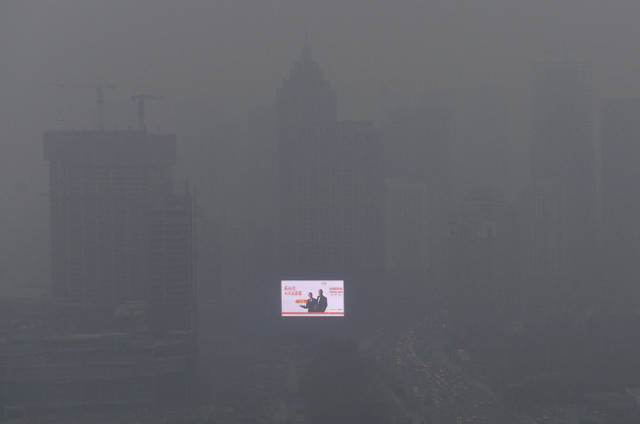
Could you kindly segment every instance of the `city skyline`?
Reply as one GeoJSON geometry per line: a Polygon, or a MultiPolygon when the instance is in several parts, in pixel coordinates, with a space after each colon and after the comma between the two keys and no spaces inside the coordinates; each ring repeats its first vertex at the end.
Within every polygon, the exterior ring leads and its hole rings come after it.
{"type": "Polygon", "coordinates": [[[640,7],[626,0],[541,2],[495,0],[443,2],[332,0],[317,3],[280,0],[112,2],[61,0],[56,6],[9,0],[0,16],[0,48],[7,47],[0,104],[0,369],[0,422],[128,424],[297,423],[626,424],[640,419],[640,344],[635,336],[640,321],[639,254],[640,102],[640,60],[632,54],[640,7]]]}

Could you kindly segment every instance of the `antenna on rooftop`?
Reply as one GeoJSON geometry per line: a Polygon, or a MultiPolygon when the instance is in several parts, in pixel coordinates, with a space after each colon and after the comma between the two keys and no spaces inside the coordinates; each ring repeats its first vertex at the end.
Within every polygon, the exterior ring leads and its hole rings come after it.
{"type": "Polygon", "coordinates": [[[115,90],[116,86],[111,83],[97,83],[89,85],[95,89],[96,94],[97,114],[97,122],[98,130],[104,131],[104,90],[107,89],[115,90]]]}
{"type": "Polygon", "coordinates": [[[132,101],[137,102],[137,108],[138,126],[141,131],[146,131],[145,112],[145,104],[147,100],[160,100],[161,97],[149,94],[141,93],[135,95],[131,97],[132,101]]]}

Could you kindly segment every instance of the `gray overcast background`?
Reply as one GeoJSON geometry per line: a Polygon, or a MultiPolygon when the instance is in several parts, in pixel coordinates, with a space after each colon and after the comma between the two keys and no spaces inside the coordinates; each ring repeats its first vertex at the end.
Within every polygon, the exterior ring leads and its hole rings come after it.
{"type": "MultiPolygon", "coordinates": [[[[106,128],[124,128],[135,125],[135,108],[128,98],[136,92],[150,92],[164,97],[151,105],[148,123],[151,131],[174,132],[180,137],[214,135],[221,125],[245,125],[250,110],[272,104],[275,90],[301,48],[306,32],[315,55],[338,91],[340,112],[342,118],[371,119],[382,125],[389,112],[408,103],[422,90],[451,90],[457,103],[458,142],[454,150],[459,185],[482,175],[483,167],[466,160],[487,148],[503,155],[509,194],[517,194],[526,181],[530,83],[534,64],[566,56],[592,64],[598,96],[640,96],[640,56],[638,52],[640,4],[637,0],[227,0],[41,0],[0,0],[0,295],[17,294],[48,286],[48,229],[47,174],[42,152],[42,132],[48,129],[93,128],[95,112],[95,94],[87,85],[102,81],[114,82],[119,90],[106,93],[106,128]],[[493,131],[500,134],[501,145],[488,148],[469,137],[488,109],[501,114],[493,131]]],[[[182,156],[181,169],[190,168],[182,156]]]]}

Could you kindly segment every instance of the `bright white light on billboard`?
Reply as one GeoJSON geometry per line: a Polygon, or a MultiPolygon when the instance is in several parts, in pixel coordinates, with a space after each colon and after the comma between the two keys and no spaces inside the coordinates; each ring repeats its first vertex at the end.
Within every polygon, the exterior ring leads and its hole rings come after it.
{"type": "Polygon", "coordinates": [[[281,282],[281,293],[282,303],[281,316],[309,317],[335,317],[344,316],[344,281],[340,280],[285,280],[281,282]]]}

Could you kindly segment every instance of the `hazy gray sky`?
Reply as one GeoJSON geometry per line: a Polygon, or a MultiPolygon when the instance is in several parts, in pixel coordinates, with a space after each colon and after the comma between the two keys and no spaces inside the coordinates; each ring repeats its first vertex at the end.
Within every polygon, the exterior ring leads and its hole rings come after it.
{"type": "Polygon", "coordinates": [[[20,1],[3,0],[1,34],[5,77],[2,81],[20,90],[30,86],[63,82],[81,84],[88,81],[111,80],[124,86],[148,85],[176,96],[213,96],[234,97],[237,109],[249,102],[250,93],[270,94],[308,33],[317,56],[336,81],[393,81],[449,87],[481,83],[517,84],[527,80],[531,63],[557,56],[567,49],[572,56],[592,62],[597,69],[604,89],[621,93],[626,90],[639,90],[634,77],[640,67],[640,60],[632,54],[640,31],[637,26],[640,4],[632,0],[474,0],[396,0],[325,0],[321,1],[263,0],[183,0],[98,1],[92,0],[20,1]]]}
{"type": "MultiPolygon", "coordinates": [[[[636,0],[297,0],[40,0],[0,0],[0,198],[1,268],[22,259],[30,269],[46,269],[42,259],[47,257],[47,177],[41,142],[42,131],[53,128],[91,128],[95,113],[93,92],[85,85],[100,81],[113,81],[120,89],[107,95],[107,127],[135,126],[135,109],[128,97],[142,89],[165,97],[151,106],[149,128],[186,135],[204,133],[218,122],[244,120],[249,108],[269,103],[308,33],[315,54],[337,88],[342,117],[382,119],[386,112],[422,89],[453,89],[462,100],[466,90],[486,89],[499,93],[490,100],[507,108],[505,141],[515,152],[523,152],[527,141],[528,95],[533,63],[568,56],[592,63],[600,95],[640,95],[640,57],[636,51],[640,33],[640,3],[636,0]]],[[[15,271],[3,280],[18,278],[15,271]]]]}

